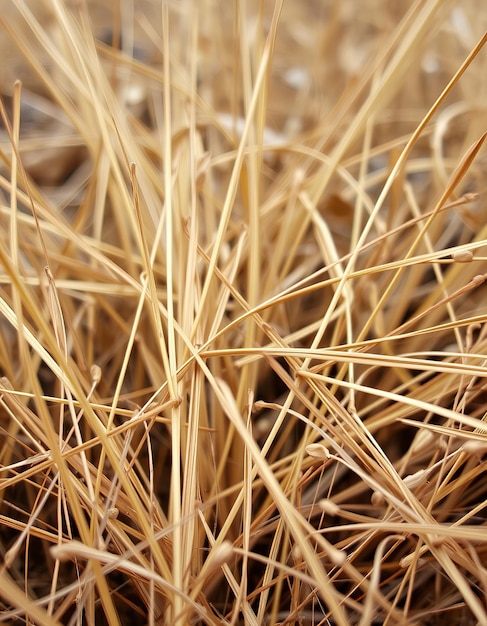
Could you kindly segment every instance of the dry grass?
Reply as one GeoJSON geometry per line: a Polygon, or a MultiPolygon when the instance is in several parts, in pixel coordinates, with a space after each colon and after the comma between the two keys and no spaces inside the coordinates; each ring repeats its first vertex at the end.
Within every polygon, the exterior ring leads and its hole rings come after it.
{"type": "Polygon", "coordinates": [[[38,624],[358,625],[487,624],[487,560],[485,455],[487,451],[486,227],[486,51],[483,47],[487,8],[472,0],[276,2],[92,2],[1,0],[2,102],[0,229],[0,444],[0,622],[38,624]]]}

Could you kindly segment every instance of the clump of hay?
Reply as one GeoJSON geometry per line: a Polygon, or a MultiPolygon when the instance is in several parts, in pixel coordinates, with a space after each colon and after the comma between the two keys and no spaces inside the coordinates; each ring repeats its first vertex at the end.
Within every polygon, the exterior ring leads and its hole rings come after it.
{"type": "Polygon", "coordinates": [[[345,2],[232,3],[186,2],[97,3],[14,0],[3,7],[1,224],[0,329],[1,524],[0,621],[42,624],[218,624],[387,625],[487,623],[484,455],[487,449],[486,400],[486,273],[484,35],[487,10],[469,3],[379,1],[345,2]]]}

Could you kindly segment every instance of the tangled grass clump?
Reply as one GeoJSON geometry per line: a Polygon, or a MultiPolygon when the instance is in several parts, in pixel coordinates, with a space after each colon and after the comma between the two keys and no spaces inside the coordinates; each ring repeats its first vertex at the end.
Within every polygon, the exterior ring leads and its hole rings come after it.
{"type": "Polygon", "coordinates": [[[0,221],[0,623],[57,624],[283,625],[335,626],[487,624],[486,515],[487,378],[485,80],[487,11],[474,2],[364,0],[334,2],[214,3],[208,1],[74,2],[67,0],[12,0],[2,8],[0,221]]]}

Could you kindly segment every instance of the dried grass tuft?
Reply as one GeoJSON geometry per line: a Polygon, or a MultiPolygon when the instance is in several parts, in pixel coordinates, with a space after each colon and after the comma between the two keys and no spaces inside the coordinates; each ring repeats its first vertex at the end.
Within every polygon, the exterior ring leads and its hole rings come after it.
{"type": "Polygon", "coordinates": [[[3,0],[1,21],[0,316],[0,591],[1,623],[58,624],[350,625],[487,624],[487,560],[485,527],[487,428],[486,223],[486,10],[476,2],[349,0],[339,2],[91,2],[3,0]]]}

